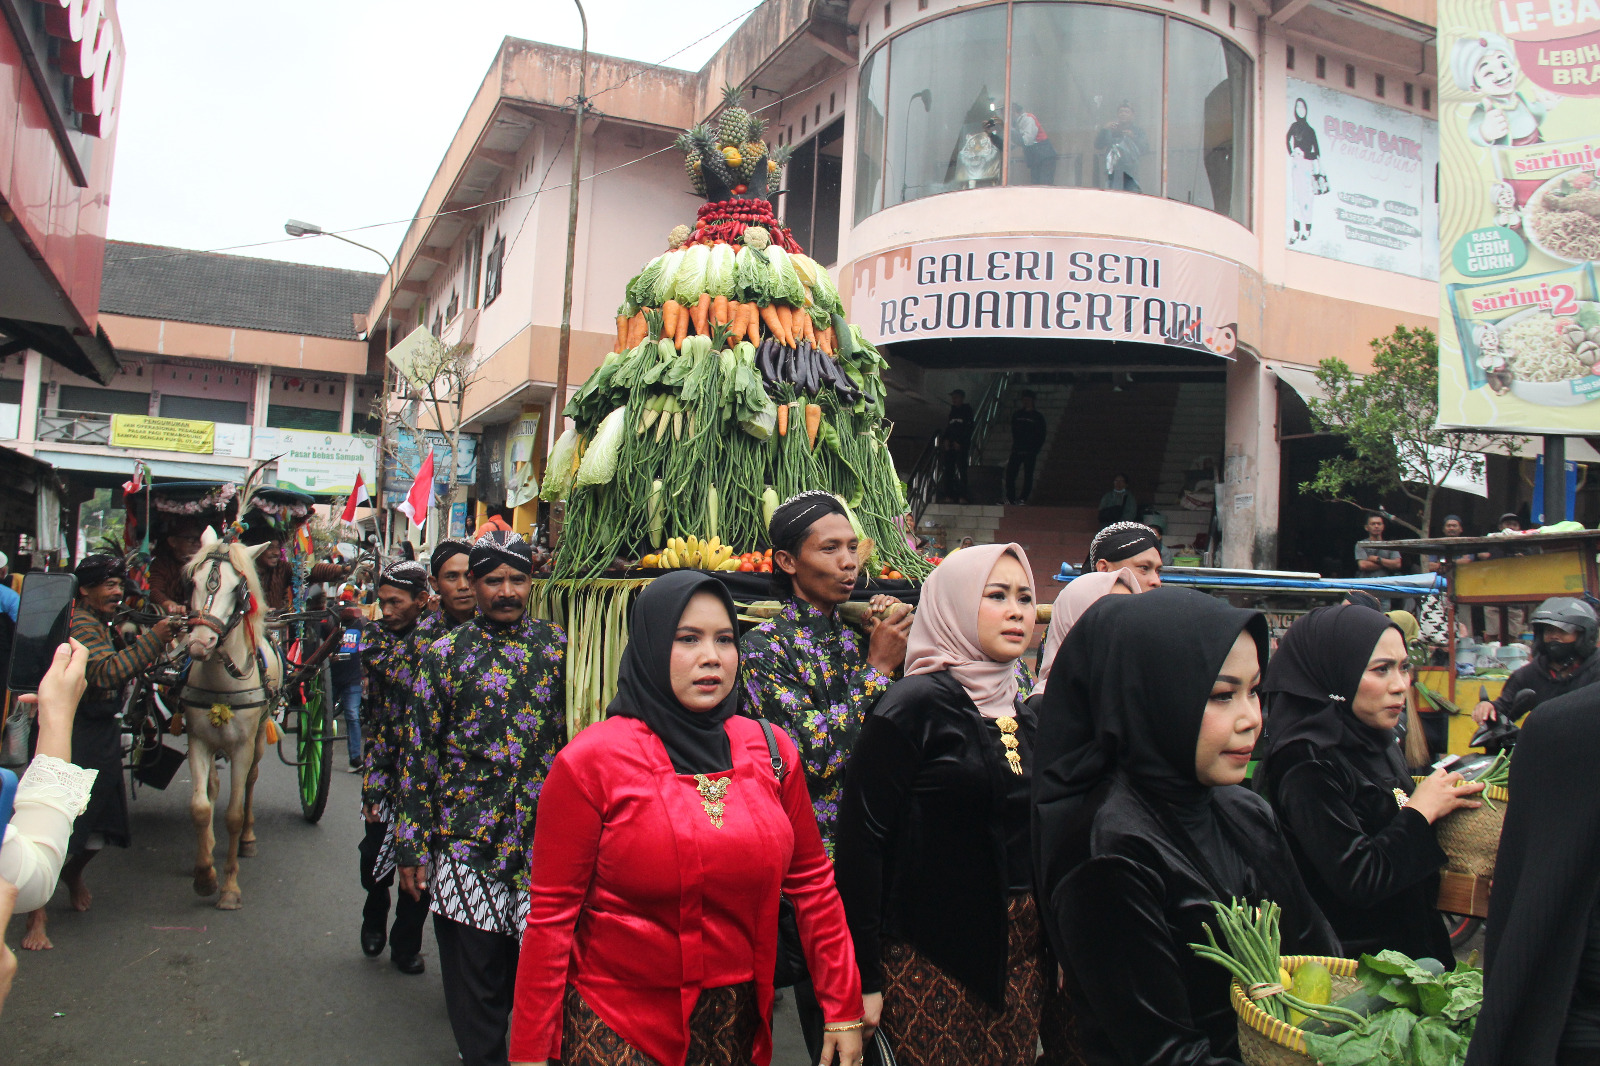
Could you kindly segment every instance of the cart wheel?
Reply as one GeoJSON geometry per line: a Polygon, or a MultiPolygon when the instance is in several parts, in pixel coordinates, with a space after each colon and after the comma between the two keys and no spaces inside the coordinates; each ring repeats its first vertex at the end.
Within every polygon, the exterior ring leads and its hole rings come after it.
{"type": "Polygon", "coordinates": [[[327,801],[333,761],[333,707],[331,669],[325,664],[317,674],[299,686],[298,695],[305,700],[298,708],[299,719],[296,746],[296,758],[302,814],[306,821],[316,824],[323,815],[327,801]]]}
{"type": "Polygon", "coordinates": [[[1441,916],[1445,923],[1453,949],[1460,950],[1478,933],[1483,924],[1483,920],[1472,916],[1442,912],[1441,916]]]}

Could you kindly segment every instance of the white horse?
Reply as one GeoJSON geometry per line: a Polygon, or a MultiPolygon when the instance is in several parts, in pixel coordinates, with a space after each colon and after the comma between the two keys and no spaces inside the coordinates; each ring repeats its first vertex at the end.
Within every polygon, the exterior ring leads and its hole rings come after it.
{"type": "Polygon", "coordinates": [[[229,762],[231,781],[226,814],[229,842],[217,908],[239,910],[238,857],[255,855],[252,797],[268,732],[262,727],[284,684],[284,662],[265,630],[265,599],[254,562],[267,545],[248,547],[221,539],[208,527],[202,537],[201,548],[185,569],[194,584],[188,652],[194,661],[180,698],[185,716],[192,786],[191,815],[199,840],[193,883],[196,893],[206,897],[219,890],[214,864],[214,803],[220,787],[215,760],[220,754],[229,762]]]}

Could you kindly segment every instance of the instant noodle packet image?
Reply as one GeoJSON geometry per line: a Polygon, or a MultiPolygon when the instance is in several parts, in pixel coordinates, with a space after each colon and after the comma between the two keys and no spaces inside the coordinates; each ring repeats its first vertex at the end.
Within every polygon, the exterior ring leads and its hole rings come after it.
{"type": "Polygon", "coordinates": [[[1555,261],[1577,263],[1600,260],[1600,145],[1600,138],[1583,138],[1565,141],[1518,146],[1495,146],[1492,151],[1496,175],[1512,188],[1522,220],[1523,236],[1540,251],[1555,261]]]}
{"type": "Polygon", "coordinates": [[[1600,397],[1600,299],[1593,264],[1587,263],[1537,275],[1472,285],[1452,284],[1445,288],[1463,353],[1469,389],[1488,387],[1498,395],[1509,393],[1537,406],[1576,406],[1600,397]]]}

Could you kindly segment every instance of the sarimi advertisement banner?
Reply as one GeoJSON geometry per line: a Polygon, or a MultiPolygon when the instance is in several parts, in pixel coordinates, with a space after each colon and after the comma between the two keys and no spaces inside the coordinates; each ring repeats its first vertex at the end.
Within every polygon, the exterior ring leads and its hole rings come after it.
{"type": "Polygon", "coordinates": [[[1438,220],[1435,177],[1438,163],[1438,124],[1406,111],[1374,103],[1330,88],[1290,78],[1287,83],[1289,124],[1285,137],[1288,205],[1285,240],[1291,250],[1431,280],[1438,277],[1438,220]]]}
{"type": "Polygon", "coordinates": [[[1440,424],[1449,427],[1480,427],[1550,434],[1594,435],[1600,428],[1600,320],[1595,262],[1600,259],[1600,3],[1595,0],[1440,0],[1438,37],[1441,100],[1440,265],[1443,300],[1440,323],[1440,424]]]}
{"type": "Polygon", "coordinates": [[[1225,260],[1185,249],[1141,242],[1053,236],[969,238],[914,244],[860,260],[854,266],[851,315],[874,345],[906,340],[997,336],[1128,341],[1173,345],[1230,358],[1237,344],[1239,269],[1225,260]]]}

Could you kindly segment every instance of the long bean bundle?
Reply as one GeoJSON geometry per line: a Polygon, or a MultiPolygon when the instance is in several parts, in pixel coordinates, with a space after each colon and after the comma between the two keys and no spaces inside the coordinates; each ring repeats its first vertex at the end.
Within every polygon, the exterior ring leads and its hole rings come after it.
{"type": "Polygon", "coordinates": [[[1279,920],[1281,908],[1269,900],[1253,909],[1244,901],[1235,898],[1228,906],[1213,900],[1213,908],[1227,944],[1226,950],[1218,944],[1216,936],[1209,924],[1204,926],[1208,943],[1188,945],[1201,957],[1218,963],[1230,971],[1257,1006],[1274,1018],[1285,1022],[1290,1009],[1323,1022],[1354,1027],[1364,1023],[1364,1017],[1356,1012],[1332,1005],[1310,1003],[1296,996],[1281,984],[1279,920]]]}

